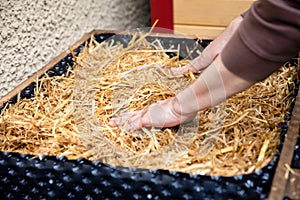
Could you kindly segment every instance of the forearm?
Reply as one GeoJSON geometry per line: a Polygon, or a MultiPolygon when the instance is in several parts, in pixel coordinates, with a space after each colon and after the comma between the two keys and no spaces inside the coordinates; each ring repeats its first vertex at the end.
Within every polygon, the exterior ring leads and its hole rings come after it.
{"type": "Polygon", "coordinates": [[[237,75],[243,78],[252,81],[258,81],[262,80],[278,69],[281,66],[290,59],[294,57],[300,49],[300,21],[298,20],[300,17],[300,1],[298,0],[291,1],[279,0],[264,0],[266,1],[257,0],[253,5],[244,15],[244,19],[238,29],[224,48],[221,54],[223,62],[228,69],[237,75]]]}
{"type": "Polygon", "coordinates": [[[257,1],[247,12],[243,14],[244,19],[240,16],[233,21],[224,32],[205,49],[203,55],[191,62],[197,69],[202,64],[214,60],[194,83],[185,90],[177,95],[177,102],[175,107],[177,111],[185,114],[195,112],[202,109],[216,105],[227,98],[247,88],[256,82],[262,80],[279,68],[283,64],[295,55],[300,49],[300,23],[297,19],[300,17],[299,6],[300,8],[299,0],[293,1],[276,0],[276,1],[267,0],[265,1],[257,1]],[[221,53],[213,51],[222,49],[221,53]],[[218,58],[210,57],[208,55],[213,55],[218,58]],[[205,55],[208,51],[211,54],[205,55]],[[218,44],[219,48],[215,48],[218,44]]]}
{"type": "Polygon", "coordinates": [[[242,91],[251,86],[254,82],[249,81],[241,78],[230,71],[225,67],[219,55],[212,64],[206,69],[203,72],[196,81],[183,91],[176,95],[177,101],[174,106],[175,111],[184,115],[196,112],[203,109],[214,106],[220,103],[229,97],[237,93],[242,91]]]}
{"type": "Polygon", "coordinates": [[[219,54],[230,39],[234,33],[235,33],[243,19],[243,17],[239,16],[233,20],[220,35],[207,46],[201,54],[201,56],[199,56],[193,60],[191,61],[191,65],[195,67],[194,68],[198,69],[200,68],[201,69],[208,66],[219,54]]]}

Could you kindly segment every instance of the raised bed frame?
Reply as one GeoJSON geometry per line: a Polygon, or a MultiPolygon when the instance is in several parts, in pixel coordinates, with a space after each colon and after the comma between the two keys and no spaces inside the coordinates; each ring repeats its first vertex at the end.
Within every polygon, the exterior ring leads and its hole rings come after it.
{"type": "MultiPolygon", "coordinates": [[[[164,199],[271,199],[300,199],[300,169],[295,169],[288,167],[292,165],[293,154],[299,134],[300,110],[300,93],[295,93],[296,99],[293,113],[289,122],[285,122],[282,127],[283,135],[275,157],[277,158],[264,168],[252,174],[230,177],[219,177],[192,175],[164,170],[151,170],[124,168],[116,169],[99,162],[92,162],[85,159],[69,160],[64,157],[55,157],[47,156],[37,157],[33,155],[24,155],[6,152],[0,152],[0,196],[6,199],[18,199],[22,198],[31,199],[47,199],[51,198],[62,199],[164,199]]],[[[33,96],[34,82],[45,73],[54,76],[63,74],[67,64],[73,64],[71,51],[77,56],[84,44],[93,34],[100,42],[113,35],[120,32],[112,31],[94,30],[84,36],[77,42],[9,93],[0,99],[0,113],[4,104],[16,102],[18,94],[23,98],[29,98],[33,96]]],[[[168,40],[184,41],[184,37],[171,35],[161,35],[168,40]]],[[[210,41],[199,41],[204,48],[210,41]]]]}

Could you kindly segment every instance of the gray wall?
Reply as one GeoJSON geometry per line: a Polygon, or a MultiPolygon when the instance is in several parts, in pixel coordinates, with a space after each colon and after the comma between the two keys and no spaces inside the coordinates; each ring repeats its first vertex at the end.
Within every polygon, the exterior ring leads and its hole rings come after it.
{"type": "Polygon", "coordinates": [[[86,33],[94,29],[102,29],[125,30],[140,27],[150,26],[150,11],[149,0],[72,0],[0,0],[0,43],[1,47],[0,56],[0,97],[4,95],[19,84],[62,52],[79,39],[86,33]]]}

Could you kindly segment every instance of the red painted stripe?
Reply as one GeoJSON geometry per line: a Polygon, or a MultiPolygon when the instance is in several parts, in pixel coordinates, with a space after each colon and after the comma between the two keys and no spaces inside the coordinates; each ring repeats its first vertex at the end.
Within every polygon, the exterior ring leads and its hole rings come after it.
{"type": "Polygon", "coordinates": [[[152,26],[157,19],[159,20],[156,26],[156,27],[168,29],[173,30],[173,0],[150,0],[151,12],[151,18],[152,26]]]}

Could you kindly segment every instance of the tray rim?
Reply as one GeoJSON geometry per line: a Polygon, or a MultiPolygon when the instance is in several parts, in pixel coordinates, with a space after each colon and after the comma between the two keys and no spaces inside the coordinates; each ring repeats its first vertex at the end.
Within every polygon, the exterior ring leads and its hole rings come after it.
{"type": "MultiPolygon", "coordinates": [[[[282,199],[286,193],[286,187],[288,184],[289,178],[292,176],[290,171],[285,167],[285,163],[286,164],[290,165],[292,161],[294,149],[296,144],[296,139],[298,136],[300,125],[300,88],[295,99],[295,106],[291,118],[288,122],[288,130],[285,135],[285,139],[283,143],[283,146],[280,152],[279,160],[276,166],[275,171],[272,182],[269,192],[268,199],[282,199]]],[[[29,78],[22,82],[12,90],[2,97],[0,99],[0,108],[7,103],[24,89],[38,78],[44,74],[56,64],[61,60],[71,53],[94,35],[103,34],[115,34],[126,33],[130,34],[130,31],[110,30],[96,29],[84,34],[81,38],[57,56],[55,57],[43,67],[37,71],[32,74],[29,78]]],[[[177,39],[185,38],[198,39],[192,36],[184,35],[180,35],[161,33],[151,33],[150,36],[162,37],[171,38],[179,38],[177,39]]],[[[298,59],[298,66],[300,63],[300,59],[298,59]]],[[[204,38],[203,40],[208,40],[204,38]]],[[[300,58],[300,52],[299,55],[300,58]]]]}

